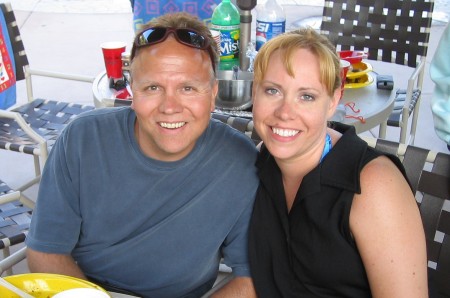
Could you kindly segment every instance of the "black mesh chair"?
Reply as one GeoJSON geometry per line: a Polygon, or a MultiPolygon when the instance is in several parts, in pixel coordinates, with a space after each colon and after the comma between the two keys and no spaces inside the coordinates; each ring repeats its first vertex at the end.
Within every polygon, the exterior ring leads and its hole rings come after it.
{"type": "Polygon", "coordinates": [[[434,152],[427,149],[421,148],[380,139],[366,138],[365,140],[372,146],[384,152],[396,155],[401,159],[416,196],[425,232],[427,248],[430,297],[450,297],[450,155],[440,152],[434,152]]]}
{"type": "MultiPolygon", "coordinates": [[[[23,243],[24,241],[30,225],[33,203],[24,198],[19,191],[14,191],[0,179],[0,250],[2,250],[4,259],[10,257],[10,247],[17,244],[23,243]]],[[[8,274],[12,274],[12,269],[8,267],[5,271],[8,274]]],[[[0,264],[0,275],[3,271],[0,264]]]]}
{"type": "Polygon", "coordinates": [[[408,80],[406,89],[398,93],[394,109],[387,122],[380,125],[379,138],[385,138],[387,125],[391,126],[400,127],[400,143],[407,143],[408,122],[411,122],[409,132],[408,144],[413,144],[416,131],[421,95],[423,78],[431,26],[434,1],[432,0],[325,0],[321,29],[321,33],[327,36],[337,48],[337,50],[362,50],[369,53],[368,59],[394,63],[411,67],[414,71],[408,80]]]}
{"type": "Polygon", "coordinates": [[[39,181],[41,169],[46,161],[49,149],[50,149],[63,128],[73,119],[82,112],[90,110],[94,108],[93,106],[87,106],[60,101],[44,99],[36,99],[33,97],[32,80],[33,75],[91,83],[86,87],[90,88],[94,78],[90,77],[74,75],[32,69],[29,67],[28,60],[12,8],[9,3],[0,3],[0,9],[6,23],[7,31],[9,36],[3,36],[5,43],[9,43],[12,49],[12,53],[1,53],[4,55],[14,57],[14,72],[16,81],[25,80],[26,84],[28,101],[25,105],[9,110],[0,110],[0,149],[3,149],[33,155],[35,164],[35,178],[16,189],[21,191],[26,189],[39,181]]]}
{"type": "Polygon", "coordinates": [[[254,129],[253,122],[252,118],[247,118],[235,116],[233,116],[221,113],[217,113],[213,112],[210,116],[214,119],[219,120],[225,123],[250,137],[256,145],[262,140],[260,138],[254,129]]]}

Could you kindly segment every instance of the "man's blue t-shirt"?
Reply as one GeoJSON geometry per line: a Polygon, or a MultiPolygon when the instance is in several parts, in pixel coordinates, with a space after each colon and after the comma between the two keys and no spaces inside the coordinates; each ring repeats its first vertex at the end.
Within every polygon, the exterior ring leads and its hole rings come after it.
{"type": "Polygon", "coordinates": [[[180,161],[164,162],[149,158],[142,153],[134,137],[135,112],[129,108],[95,110],[80,116],[69,125],[55,144],[45,166],[30,230],[26,242],[31,249],[48,253],[71,254],[87,276],[151,297],[176,297],[188,293],[216,276],[221,255],[237,276],[249,276],[247,252],[247,231],[258,181],[255,164],[257,152],[251,140],[241,133],[220,122],[212,120],[191,153],[180,161]]]}

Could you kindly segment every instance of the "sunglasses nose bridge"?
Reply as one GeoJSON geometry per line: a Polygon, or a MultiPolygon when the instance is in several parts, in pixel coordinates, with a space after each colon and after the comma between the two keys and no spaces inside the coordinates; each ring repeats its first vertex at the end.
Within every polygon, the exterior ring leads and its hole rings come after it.
{"type": "Polygon", "coordinates": [[[204,49],[208,46],[208,42],[206,38],[194,30],[189,29],[171,28],[149,28],[149,29],[141,33],[140,37],[137,37],[136,42],[137,46],[143,46],[155,44],[166,40],[171,33],[175,39],[179,42],[186,45],[191,47],[200,49],[204,49]]]}
{"type": "Polygon", "coordinates": [[[177,34],[177,30],[173,28],[165,28],[164,40],[165,39],[171,34],[173,35],[173,37],[177,39],[178,38],[177,34]]]}

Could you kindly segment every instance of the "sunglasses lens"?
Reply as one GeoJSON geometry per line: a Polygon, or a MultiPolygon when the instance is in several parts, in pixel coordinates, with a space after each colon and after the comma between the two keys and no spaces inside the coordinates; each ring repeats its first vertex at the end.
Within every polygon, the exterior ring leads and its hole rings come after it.
{"type": "Polygon", "coordinates": [[[171,32],[175,34],[178,41],[192,47],[202,49],[206,48],[207,44],[207,39],[195,31],[188,29],[181,29],[159,28],[149,28],[140,34],[136,40],[137,46],[143,46],[152,44],[160,42],[165,39],[167,34],[171,32]]]}
{"type": "Polygon", "coordinates": [[[165,28],[155,28],[153,29],[149,29],[143,32],[142,32],[137,40],[138,41],[138,45],[141,46],[154,43],[160,41],[165,36],[166,30],[165,28]]]}
{"type": "Polygon", "coordinates": [[[206,41],[204,37],[196,32],[186,29],[177,29],[176,32],[178,39],[182,42],[191,46],[198,48],[204,48],[206,43],[206,41]]]}

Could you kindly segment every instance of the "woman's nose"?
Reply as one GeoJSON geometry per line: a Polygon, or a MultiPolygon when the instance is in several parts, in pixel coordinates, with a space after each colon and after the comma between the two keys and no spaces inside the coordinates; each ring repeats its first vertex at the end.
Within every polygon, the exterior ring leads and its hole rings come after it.
{"type": "Polygon", "coordinates": [[[292,103],[285,99],[283,99],[279,104],[275,111],[275,116],[283,120],[289,120],[294,118],[294,112],[293,108],[292,103]]]}

